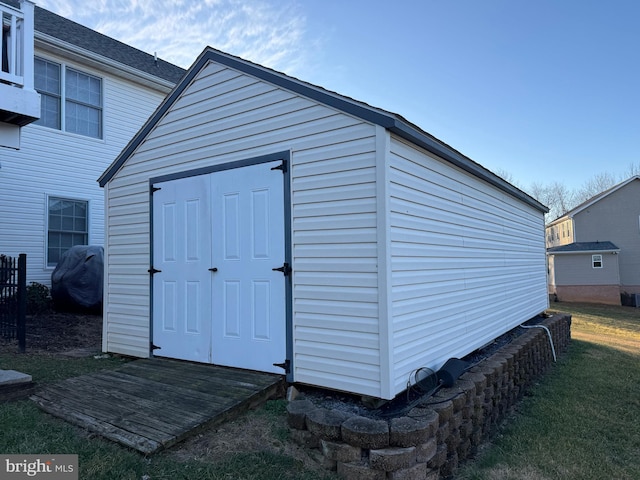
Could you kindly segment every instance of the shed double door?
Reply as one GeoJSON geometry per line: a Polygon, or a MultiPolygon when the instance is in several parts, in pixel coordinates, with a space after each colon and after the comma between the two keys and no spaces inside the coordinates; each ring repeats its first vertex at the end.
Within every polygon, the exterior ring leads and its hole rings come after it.
{"type": "Polygon", "coordinates": [[[154,184],[153,205],[153,268],[160,271],[153,275],[153,355],[269,372],[282,373],[281,369],[272,364],[284,362],[286,354],[285,276],[278,270],[285,262],[284,235],[284,194],[282,171],[272,169],[277,163],[264,163],[154,184]]]}

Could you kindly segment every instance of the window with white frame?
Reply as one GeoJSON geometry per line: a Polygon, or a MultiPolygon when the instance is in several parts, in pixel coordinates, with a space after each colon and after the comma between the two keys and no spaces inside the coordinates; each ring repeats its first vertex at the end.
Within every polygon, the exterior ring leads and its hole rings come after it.
{"type": "Polygon", "coordinates": [[[595,268],[603,268],[603,262],[602,255],[598,255],[592,255],[592,267],[595,268]]]}
{"type": "Polygon", "coordinates": [[[36,90],[41,94],[41,117],[35,124],[95,138],[102,138],[102,79],[82,72],[75,69],[36,57],[34,61],[35,81],[36,90]]]}
{"type": "Polygon", "coordinates": [[[41,94],[41,114],[40,119],[35,122],[35,124],[57,129],[61,129],[61,68],[58,64],[36,58],[34,65],[34,81],[36,90],[41,94]]]}
{"type": "Polygon", "coordinates": [[[47,266],[55,266],[61,258],[62,254],[75,245],[88,245],[88,201],[68,199],[56,197],[48,197],[48,225],[47,248],[47,266]]]}

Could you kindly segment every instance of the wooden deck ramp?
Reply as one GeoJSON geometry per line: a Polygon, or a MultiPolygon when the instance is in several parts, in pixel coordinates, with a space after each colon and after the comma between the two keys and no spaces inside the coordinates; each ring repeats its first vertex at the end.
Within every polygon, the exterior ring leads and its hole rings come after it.
{"type": "Polygon", "coordinates": [[[115,370],[109,370],[67,379],[59,383],[44,386],[30,397],[43,410],[112,440],[147,454],[169,447],[200,430],[223,422],[281,393],[284,385],[283,376],[194,363],[154,358],[132,361],[115,370]]]}

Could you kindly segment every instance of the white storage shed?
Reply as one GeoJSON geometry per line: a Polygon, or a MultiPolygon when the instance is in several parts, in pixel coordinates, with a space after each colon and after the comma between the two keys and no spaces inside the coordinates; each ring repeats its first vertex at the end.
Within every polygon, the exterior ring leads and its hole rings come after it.
{"type": "Polygon", "coordinates": [[[464,356],[548,308],[543,205],[473,161],[396,114],[376,108],[208,47],[135,137],[98,180],[105,190],[105,264],[104,351],[140,357],[159,356],[286,374],[287,380],[390,400],[405,389],[411,372],[420,367],[439,368],[448,358],[464,356]]]}

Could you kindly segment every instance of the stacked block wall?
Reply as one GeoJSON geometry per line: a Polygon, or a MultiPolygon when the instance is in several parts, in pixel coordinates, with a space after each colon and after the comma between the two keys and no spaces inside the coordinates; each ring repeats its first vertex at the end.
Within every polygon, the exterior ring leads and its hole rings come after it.
{"type": "MultiPolygon", "coordinates": [[[[528,330],[514,340],[461,375],[453,387],[440,390],[422,405],[411,410],[406,416],[382,420],[367,418],[338,410],[331,410],[317,406],[308,400],[296,400],[288,403],[288,420],[292,436],[298,443],[314,450],[317,460],[328,469],[337,471],[340,477],[350,480],[433,480],[452,477],[461,461],[473,455],[482,442],[493,435],[497,427],[511,412],[524,393],[554,362],[552,346],[546,331],[540,327],[528,330]]],[[[570,341],[571,316],[559,313],[540,323],[550,330],[556,355],[560,355],[566,351],[570,341]]]]}

